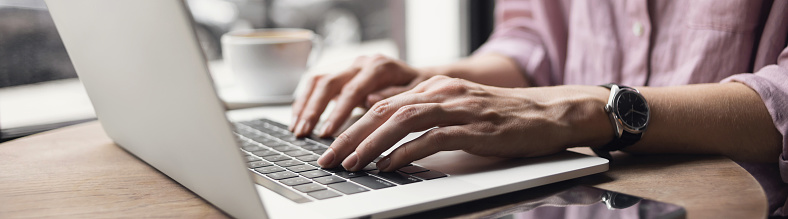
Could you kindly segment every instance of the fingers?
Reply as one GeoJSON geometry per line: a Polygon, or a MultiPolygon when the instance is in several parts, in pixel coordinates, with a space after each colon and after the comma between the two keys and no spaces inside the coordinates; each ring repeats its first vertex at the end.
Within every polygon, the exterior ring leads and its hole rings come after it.
{"type": "Polygon", "coordinates": [[[407,91],[409,88],[402,86],[404,87],[392,87],[386,88],[377,92],[367,95],[365,106],[368,108],[372,106],[376,103],[382,100],[403,92],[407,91]]]}
{"type": "Polygon", "coordinates": [[[305,100],[306,103],[300,111],[300,113],[297,117],[298,121],[294,122],[294,133],[298,136],[305,136],[312,132],[315,125],[331,99],[335,97],[346,83],[358,72],[358,68],[352,68],[340,74],[326,76],[315,82],[315,87],[311,92],[307,100],[305,100]]]}
{"type": "Polygon", "coordinates": [[[430,77],[430,78],[426,80],[415,85],[414,88],[408,91],[410,93],[420,93],[424,92],[430,88],[434,87],[438,84],[444,83],[447,81],[451,81],[462,80],[448,77],[443,75],[438,75],[436,76],[430,77]]]}
{"type": "Polygon", "coordinates": [[[318,75],[310,78],[306,91],[300,96],[296,100],[293,105],[293,119],[291,123],[290,131],[294,132],[298,136],[304,136],[311,132],[330,100],[336,96],[344,85],[360,71],[369,58],[363,56],[357,58],[351,66],[347,70],[335,75],[318,75]]]}
{"type": "Polygon", "coordinates": [[[292,133],[294,131],[296,126],[299,121],[298,117],[302,111],[303,108],[315,88],[315,83],[326,75],[315,75],[308,78],[305,85],[306,87],[302,93],[296,98],[294,104],[293,102],[291,125],[290,123],[289,129],[292,133]]]}
{"type": "MultiPolygon", "coordinates": [[[[454,113],[450,111],[424,108],[429,106],[434,107],[434,105],[425,105],[421,103],[436,103],[445,101],[453,95],[434,95],[426,91],[430,89],[431,84],[439,85],[446,81],[454,83],[462,81],[454,80],[443,80],[447,77],[434,77],[416,86],[413,90],[408,91],[378,102],[359,120],[337,138],[331,146],[331,150],[327,152],[317,161],[322,167],[335,167],[341,163],[348,169],[354,170],[358,167],[365,165],[391,146],[411,132],[425,130],[432,127],[462,122],[471,117],[464,113],[454,113]],[[371,136],[375,131],[376,135],[371,136]],[[396,113],[397,117],[392,117],[396,113]],[[352,155],[354,151],[358,153],[352,155]]],[[[435,86],[439,89],[443,86],[435,86]]],[[[460,112],[462,110],[454,110],[460,112]]]]}
{"type": "Polygon", "coordinates": [[[448,126],[460,123],[464,123],[459,113],[449,112],[444,109],[440,103],[422,103],[403,106],[396,111],[389,119],[362,141],[356,149],[355,154],[351,154],[341,165],[347,170],[356,171],[360,170],[370,162],[410,133],[426,130],[436,126],[448,126]]]}
{"type": "Polygon", "coordinates": [[[411,83],[416,75],[404,63],[382,56],[372,56],[354,78],[343,87],[339,96],[337,99],[335,107],[328,118],[320,135],[324,137],[330,136],[338,130],[341,124],[345,122],[355,107],[365,103],[367,95],[390,86],[396,86],[411,83]]]}
{"type": "Polygon", "coordinates": [[[372,107],[374,104],[382,100],[393,96],[407,91],[411,89],[421,83],[424,79],[415,78],[417,79],[412,80],[408,85],[404,86],[397,86],[385,88],[371,94],[367,95],[366,104],[368,108],[372,107]]]}
{"type": "Polygon", "coordinates": [[[441,151],[449,151],[462,149],[474,143],[468,139],[470,135],[466,126],[447,126],[437,128],[429,131],[420,137],[399,147],[393,151],[387,156],[383,158],[377,163],[377,167],[380,171],[387,172],[394,171],[405,165],[421,159],[441,151]]]}
{"type": "Polygon", "coordinates": [[[349,128],[342,133],[335,139],[330,148],[317,162],[323,167],[334,167],[340,164],[349,154],[355,150],[358,145],[378,127],[382,124],[401,107],[406,105],[425,102],[420,95],[407,95],[396,98],[391,98],[380,102],[374,106],[349,128]]]}
{"type": "Polygon", "coordinates": [[[294,106],[294,121],[291,130],[298,136],[310,135],[327,105],[334,98],[338,98],[335,107],[319,134],[324,137],[329,136],[336,132],[345,121],[355,107],[365,103],[367,95],[371,93],[386,87],[406,84],[412,81],[419,74],[402,62],[379,55],[367,57],[363,56],[356,59],[351,68],[339,74],[321,77],[316,79],[303,97],[298,99],[294,106]]]}
{"type": "Polygon", "coordinates": [[[362,104],[366,95],[378,89],[380,82],[382,78],[376,77],[380,73],[372,72],[375,70],[368,68],[364,68],[342,88],[338,98],[337,98],[335,107],[326,121],[320,134],[321,137],[327,137],[332,135],[347,119],[355,107],[362,104]]]}

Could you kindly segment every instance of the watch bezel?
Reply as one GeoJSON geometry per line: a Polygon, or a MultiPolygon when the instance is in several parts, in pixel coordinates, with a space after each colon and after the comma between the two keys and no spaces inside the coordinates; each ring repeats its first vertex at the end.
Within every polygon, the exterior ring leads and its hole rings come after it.
{"type": "Polygon", "coordinates": [[[620,137],[624,131],[634,134],[638,134],[643,133],[648,126],[650,119],[650,113],[651,111],[648,103],[644,96],[636,89],[627,87],[623,87],[613,84],[611,88],[612,95],[609,96],[608,102],[605,106],[605,110],[608,114],[615,124],[615,131],[616,137],[620,137]],[[618,100],[622,94],[626,93],[628,92],[632,92],[645,103],[647,111],[646,120],[643,126],[639,127],[633,127],[632,125],[625,123],[619,114],[618,109],[618,100]]]}
{"type": "Polygon", "coordinates": [[[650,108],[645,98],[638,90],[631,88],[620,88],[619,86],[619,90],[613,99],[612,108],[618,122],[623,125],[624,130],[634,134],[642,133],[648,126],[650,119],[650,108]],[[640,99],[645,103],[646,113],[646,120],[644,124],[640,127],[636,127],[624,121],[621,117],[620,113],[618,109],[618,101],[625,93],[633,93],[636,97],[640,99]]]}

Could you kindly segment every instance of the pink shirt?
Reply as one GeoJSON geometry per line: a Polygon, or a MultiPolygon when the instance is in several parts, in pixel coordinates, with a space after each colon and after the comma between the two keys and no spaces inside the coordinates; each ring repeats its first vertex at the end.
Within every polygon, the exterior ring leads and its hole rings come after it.
{"type": "Polygon", "coordinates": [[[475,54],[493,52],[509,56],[516,61],[528,80],[535,86],[571,84],[597,85],[614,82],[630,86],[672,86],[699,83],[724,83],[735,81],[746,84],[759,94],[769,111],[775,126],[783,136],[783,153],[774,164],[742,164],[763,186],[769,199],[771,213],[775,215],[788,215],[786,200],[788,196],[788,156],[788,49],[785,44],[788,37],[788,1],[730,0],[653,1],[639,0],[616,1],[598,0],[568,0],[498,0],[496,7],[496,28],[488,41],[475,54]]]}

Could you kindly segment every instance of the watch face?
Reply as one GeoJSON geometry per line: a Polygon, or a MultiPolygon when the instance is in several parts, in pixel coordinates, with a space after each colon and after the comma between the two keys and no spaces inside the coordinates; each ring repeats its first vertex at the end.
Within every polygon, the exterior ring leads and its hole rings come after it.
{"type": "Polygon", "coordinates": [[[637,130],[644,128],[647,124],[649,120],[649,109],[645,101],[645,98],[640,94],[634,91],[627,90],[620,93],[615,101],[617,113],[624,124],[630,128],[637,130]]]}

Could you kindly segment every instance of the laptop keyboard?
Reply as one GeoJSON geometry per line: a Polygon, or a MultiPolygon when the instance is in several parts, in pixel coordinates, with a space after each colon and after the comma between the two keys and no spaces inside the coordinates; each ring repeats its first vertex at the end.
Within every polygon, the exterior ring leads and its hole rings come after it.
{"type": "Polygon", "coordinates": [[[326,169],[321,168],[317,163],[319,156],[327,150],[332,141],[328,139],[308,138],[296,138],[293,133],[289,132],[285,125],[266,119],[257,120],[235,123],[236,133],[240,141],[241,148],[250,170],[268,180],[265,184],[275,183],[301,194],[305,194],[315,200],[320,200],[388,188],[435,179],[448,176],[446,174],[419,166],[410,164],[394,172],[381,172],[375,167],[377,159],[358,172],[350,172],[341,167],[326,169]]]}

